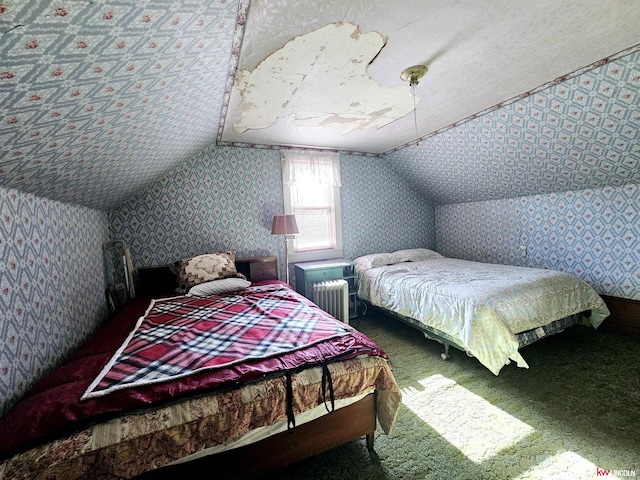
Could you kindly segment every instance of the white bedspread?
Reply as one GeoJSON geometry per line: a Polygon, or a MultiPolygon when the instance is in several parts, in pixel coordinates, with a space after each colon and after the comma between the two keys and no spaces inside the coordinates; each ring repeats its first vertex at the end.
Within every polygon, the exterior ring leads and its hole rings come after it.
{"type": "Polygon", "coordinates": [[[593,327],[598,327],[609,314],[606,304],[589,284],[573,275],[559,271],[474,262],[448,258],[440,258],[419,262],[407,262],[369,269],[356,264],[359,297],[377,306],[414,319],[449,335],[497,376],[502,367],[512,360],[520,367],[529,368],[518,351],[518,341],[515,334],[542,326],[559,319],[587,310],[593,312],[588,320],[593,327]]]}

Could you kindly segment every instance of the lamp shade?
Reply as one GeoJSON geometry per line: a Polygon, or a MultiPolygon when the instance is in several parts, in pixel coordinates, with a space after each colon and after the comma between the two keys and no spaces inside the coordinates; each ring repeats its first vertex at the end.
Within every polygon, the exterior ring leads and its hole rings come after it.
{"type": "Polygon", "coordinates": [[[299,233],[299,232],[295,217],[294,215],[277,215],[273,217],[272,229],[271,234],[282,234],[287,235],[299,233]]]}

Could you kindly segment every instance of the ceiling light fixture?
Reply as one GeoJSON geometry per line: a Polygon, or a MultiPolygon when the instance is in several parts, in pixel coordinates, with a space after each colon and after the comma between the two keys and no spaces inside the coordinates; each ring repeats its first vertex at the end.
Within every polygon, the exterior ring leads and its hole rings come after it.
{"type": "Polygon", "coordinates": [[[412,97],[416,95],[416,88],[419,83],[419,80],[427,73],[428,69],[425,65],[415,65],[405,69],[401,72],[400,77],[403,81],[409,81],[410,90],[409,93],[412,97]]]}
{"type": "Polygon", "coordinates": [[[410,90],[409,93],[413,98],[413,106],[414,120],[416,139],[416,147],[419,144],[417,124],[416,103],[415,97],[416,95],[416,88],[419,83],[419,80],[427,73],[428,69],[425,65],[415,65],[405,69],[401,72],[400,77],[403,81],[409,81],[410,90]]]}

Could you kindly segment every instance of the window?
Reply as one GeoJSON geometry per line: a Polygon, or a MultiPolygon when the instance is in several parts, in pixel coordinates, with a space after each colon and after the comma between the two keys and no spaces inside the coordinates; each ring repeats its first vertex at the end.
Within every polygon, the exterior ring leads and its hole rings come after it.
{"type": "Polygon", "coordinates": [[[299,233],[289,241],[290,261],[294,262],[342,257],[342,241],[340,199],[340,172],[339,157],[338,153],[287,150],[282,155],[283,186],[284,192],[285,214],[295,214],[299,233]]]}

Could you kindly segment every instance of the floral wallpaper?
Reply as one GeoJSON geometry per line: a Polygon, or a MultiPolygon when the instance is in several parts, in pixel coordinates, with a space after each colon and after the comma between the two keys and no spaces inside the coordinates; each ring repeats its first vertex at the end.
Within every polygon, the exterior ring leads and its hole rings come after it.
{"type": "MultiPolygon", "coordinates": [[[[111,0],[77,1],[0,1],[0,30],[2,34],[0,64],[0,185],[48,198],[108,211],[121,205],[139,191],[221,139],[250,5],[248,0],[213,0],[205,2],[162,0],[111,0]]],[[[640,44],[576,70],[445,128],[415,145],[411,143],[383,157],[433,203],[444,204],[504,198],[639,182],[638,147],[634,134],[639,128],[638,101],[640,44]]],[[[287,14],[313,26],[331,6],[325,4],[304,9],[304,19],[293,10],[287,14]]],[[[274,21],[267,16],[256,19],[263,29],[274,21]]],[[[353,13],[368,7],[362,1],[353,13]]]]}
{"type": "Polygon", "coordinates": [[[350,155],[341,155],[341,164],[342,186],[341,192],[343,227],[343,246],[344,256],[351,259],[361,255],[378,252],[389,252],[400,249],[422,247],[435,248],[436,235],[434,207],[421,193],[408,185],[405,179],[398,174],[385,159],[350,155]]]}
{"type": "Polygon", "coordinates": [[[640,120],[640,51],[636,51],[615,60],[599,62],[599,67],[562,81],[540,91],[526,93],[517,101],[469,119],[428,138],[384,156],[399,173],[434,202],[441,205],[499,199],[584,189],[640,183],[640,144],[638,138],[640,120]]]}
{"type": "MultiPolygon", "coordinates": [[[[234,248],[239,256],[277,255],[279,259],[280,277],[284,279],[284,240],[271,234],[271,223],[274,215],[283,213],[283,202],[280,151],[231,147],[213,147],[204,151],[139,194],[135,198],[109,213],[112,236],[126,242],[129,246],[136,266],[160,265],[205,252],[234,248]]],[[[406,188],[405,182],[382,160],[371,157],[342,155],[341,160],[342,187],[341,192],[343,224],[343,248],[345,256],[349,258],[368,253],[435,244],[434,217],[433,207],[416,191],[406,188]]]]}
{"type": "Polygon", "coordinates": [[[640,299],[640,198],[637,191],[640,181],[640,68],[640,51],[635,51],[545,89],[525,96],[517,101],[456,126],[384,157],[399,174],[436,204],[437,247],[446,255],[476,260],[553,268],[572,272],[590,282],[601,294],[640,299]]]}
{"type": "Polygon", "coordinates": [[[436,207],[437,249],[444,255],[478,261],[528,266],[566,271],[584,279],[602,294],[640,300],[640,185],[630,185],[490,201],[441,206],[436,207]]]}
{"type": "Polygon", "coordinates": [[[56,365],[83,341],[107,316],[102,245],[108,238],[106,213],[86,208],[40,198],[11,189],[0,188],[0,396],[0,416],[38,379],[56,365]]]}
{"type": "Polygon", "coordinates": [[[114,237],[125,241],[129,245],[135,266],[161,265],[206,252],[235,248],[238,256],[273,255],[281,245],[284,257],[284,243],[282,238],[271,235],[272,216],[283,213],[283,199],[279,152],[274,151],[226,147],[212,148],[207,149],[155,183],[118,208],[110,211],[110,224],[114,237]]]}
{"type": "Polygon", "coordinates": [[[216,141],[224,94],[242,37],[242,24],[249,2],[228,0],[196,1],[150,0],[43,1],[0,1],[0,30],[2,37],[0,56],[0,185],[31,192],[40,196],[105,210],[119,205],[137,191],[216,141]]]}

